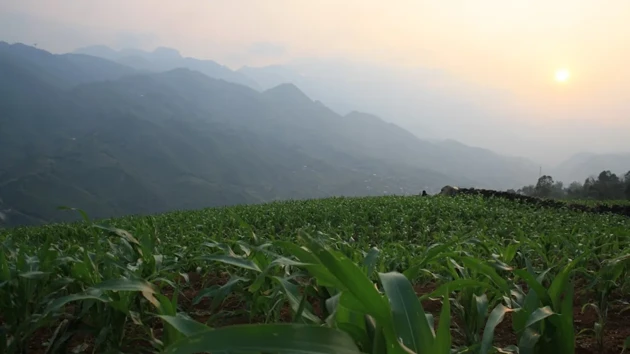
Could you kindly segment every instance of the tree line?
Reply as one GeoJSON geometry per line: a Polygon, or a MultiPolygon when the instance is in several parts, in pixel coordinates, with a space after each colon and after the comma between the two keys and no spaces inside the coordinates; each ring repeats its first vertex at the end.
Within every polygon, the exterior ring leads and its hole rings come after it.
{"type": "Polygon", "coordinates": [[[630,200],[630,170],[622,176],[618,176],[609,170],[601,172],[597,177],[589,177],[582,183],[575,181],[565,187],[563,182],[554,180],[552,176],[546,175],[540,177],[535,185],[529,185],[515,191],[511,189],[509,192],[544,198],[565,199],[581,199],[604,200],[630,200]]]}

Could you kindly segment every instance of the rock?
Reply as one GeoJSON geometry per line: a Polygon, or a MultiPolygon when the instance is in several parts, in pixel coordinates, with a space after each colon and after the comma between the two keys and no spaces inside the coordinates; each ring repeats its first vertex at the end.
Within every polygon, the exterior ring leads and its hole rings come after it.
{"type": "Polygon", "coordinates": [[[456,195],[460,191],[458,187],[448,185],[444,187],[443,187],[440,192],[439,194],[441,195],[452,196],[456,195]]]}

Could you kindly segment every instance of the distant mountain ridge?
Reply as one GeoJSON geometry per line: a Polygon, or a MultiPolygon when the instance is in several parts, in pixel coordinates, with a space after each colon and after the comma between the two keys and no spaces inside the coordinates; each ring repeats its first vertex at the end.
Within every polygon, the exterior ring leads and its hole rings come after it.
{"type": "Polygon", "coordinates": [[[181,68],[186,68],[200,72],[210,77],[244,85],[260,91],[260,87],[255,81],[240,73],[230,70],[230,69],[211,60],[203,60],[182,57],[178,51],[172,48],[160,47],[151,52],[135,49],[126,48],[118,51],[105,46],[90,46],[75,50],[74,53],[89,55],[106,59],[143,71],[160,72],[181,68]]]}
{"type": "MultiPolygon", "coordinates": [[[[466,175],[477,184],[492,185],[498,188],[510,188],[527,183],[531,180],[537,178],[538,164],[523,158],[508,157],[493,153],[488,150],[476,149],[462,144],[460,148],[455,148],[448,144],[439,143],[437,148],[426,141],[419,145],[417,141],[411,145],[418,145],[411,148],[422,149],[423,153],[432,152],[423,156],[418,155],[410,157],[414,164],[421,164],[426,168],[435,170],[445,174],[466,175]],[[461,147],[473,149],[481,155],[476,154],[472,151],[467,151],[465,160],[457,157],[462,151],[461,147]],[[483,161],[485,165],[481,168],[475,164],[477,160],[483,161]]],[[[304,101],[312,101],[302,90],[302,85],[310,86],[308,77],[303,77],[290,68],[281,65],[262,68],[245,67],[234,72],[225,67],[225,73],[220,75],[199,70],[191,61],[184,62],[179,61],[178,65],[194,70],[200,71],[213,78],[222,78],[230,82],[242,84],[244,80],[224,74],[228,72],[246,77],[248,81],[246,85],[257,90],[291,90],[297,95],[303,97],[304,101]]],[[[155,49],[152,54],[136,49],[127,49],[116,51],[104,46],[95,46],[77,50],[76,52],[85,53],[115,60],[139,68],[144,66],[139,64],[135,65],[127,60],[121,60],[121,57],[132,58],[144,58],[148,56],[156,55],[167,58],[181,58],[176,50],[162,47],[155,49]]],[[[348,106],[343,102],[332,102],[336,106],[341,107],[348,106]]],[[[414,136],[407,132],[406,138],[416,140],[414,136]]],[[[326,102],[335,101],[329,95],[326,102]]],[[[356,108],[349,113],[357,112],[356,108]]],[[[455,126],[451,129],[461,129],[455,126]]]]}
{"type": "MultiPolygon", "coordinates": [[[[90,47],[98,55],[76,54],[54,55],[39,49],[19,44],[0,43],[0,176],[0,211],[12,226],[72,218],[55,210],[59,204],[82,208],[95,217],[100,217],[298,198],[311,198],[338,195],[416,194],[424,190],[434,193],[447,184],[498,189],[516,188],[534,182],[538,176],[538,165],[526,159],[508,157],[453,141],[430,142],[420,139],[410,132],[375,115],[354,111],[341,115],[309,97],[294,83],[285,83],[260,91],[234,81],[209,76],[187,66],[164,70],[120,64],[130,58],[143,59],[147,52],[132,50],[116,51],[100,47],[90,47]]],[[[206,62],[193,59],[186,61],[174,50],[158,49],[147,57],[156,55],[166,62],[179,64],[206,62]]]]}
{"type": "Polygon", "coordinates": [[[0,41],[0,54],[5,61],[11,60],[13,65],[17,65],[26,71],[30,71],[36,75],[43,81],[61,88],[69,88],[79,84],[88,82],[114,80],[124,76],[136,73],[135,69],[108,60],[80,54],[63,54],[57,55],[29,46],[20,43],[12,44],[0,41]]]}
{"type": "Polygon", "coordinates": [[[630,170],[630,153],[614,153],[604,154],[583,152],[574,155],[557,166],[550,169],[549,173],[556,179],[568,183],[575,181],[582,182],[587,178],[592,176],[596,176],[602,171],[610,171],[620,176],[630,170]]]}
{"type": "Polygon", "coordinates": [[[25,60],[20,47],[11,46],[0,52],[0,135],[0,197],[4,223],[17,225],[76,219],[76,215],[57,211],[59,205],[81,208],[94,217],[102,217],[268,201],[282,199],[323,197],[337,195],[371,195],[417,193],[423,188],[437,188],[444,183],[473,183],[465,178],[454,178],[423,168],[380,159],[363,152],[346,139],[352,131],[337,125],[342,118],[322,105],[308,99],[296,88],[287,86],[261,93],[244,86],[210,78],[200,73],[186,69],[177,69],[161,73],[133,73],[126,76],[127,68],[112,63],[121,72],[98,72],[102,59],[94,58],[96,72],[76,71],[79,64],[39,50],[32,51],[34,57],[43,57],[43,61],[25,60]],[[58,72],[78,73],[72,80],[56,80],[58,72]],[[108,77],[102,81],[90,81],[92,77],[108,77]]]}

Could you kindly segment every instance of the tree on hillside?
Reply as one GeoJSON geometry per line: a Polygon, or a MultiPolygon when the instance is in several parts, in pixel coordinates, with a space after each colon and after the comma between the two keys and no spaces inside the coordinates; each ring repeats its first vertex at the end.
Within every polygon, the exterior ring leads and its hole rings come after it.
{"type": "Polygon", "coordinates": [[[551,197],[554,198],[560,199],[565,197],[566,195],[564,185],[562,181],[556,181],[552,186],[551,197]]]}
{"type": "Polygon", "coordinates": [[[554,181],[552,177],[547,175],[544,175],[539,178],[537,183],[535,187],[535,190],[536,196],[543,197],[550,197],[552,193],[554,185],[554,181]]]}
{"type": "Polygon", "coordinates": [[[598,194],[595,189],[596,181],[594,177],[588,177],[585,181],[583,185],[583,197],[588,198],[595,198],[595,200],[598,196],[598,194]]]}
{"type": "Polygon", "coordinates": [[[554,181],[552,177],[547,175],[540,177],[536,185],[525,186],[516,192],[523,195],[559,199],[582,199],[609,200],[630,199],[630,170],[622,176],[618,176],[610,171],[606,170],[601,172],[597,177],[593,176],[587,178],[582,184],[574,180],[566,189],[561,181],[554,181]]]}
{"type": "Polygon", "coordinates": [[[622,182],[618,176],[610,171],[602,171],[599,175],[594,187],[598,195],[598,199],[607,199],[605,200],[622,199],[624,196],[624,186],[622,182]]]}
{"type": "Polygon", "coordinates": [[[525,186],[517,191],[518,194],[529,196],[533,196],[536,194],[535,191],[535,186],[533,185],[527,185],[529,186],[525,186]]]}
{"type": "Polygon", "coordinates": [[[580,183],[576,181],[573,181],[568,187],[566,191],[567,196],[571,199],[579,199],[584,197],[584,186],[580,183]]]}

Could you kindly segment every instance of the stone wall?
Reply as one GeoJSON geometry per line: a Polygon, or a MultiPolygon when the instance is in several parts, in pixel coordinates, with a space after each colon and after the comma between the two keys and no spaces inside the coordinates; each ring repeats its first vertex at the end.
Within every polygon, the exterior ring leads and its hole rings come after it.
{"type": "Polygon", "coordinates": [[[459,193],[474,195],[480,195],[486,198],[498,197],[529,204],[536,205],[541,207],[556,208],[565,208],[570,210],[595,213],[612,213],[630,217],[630,205],[608,205],[604,204],[593,206],[560,201],[549,199],[544,199],[507,192],[481,189],[470,189],[460,188],[459,193]]]}

